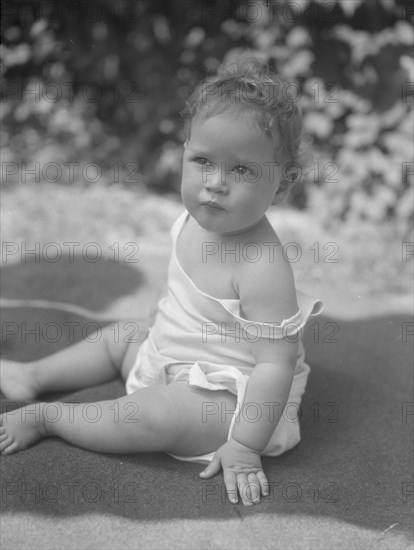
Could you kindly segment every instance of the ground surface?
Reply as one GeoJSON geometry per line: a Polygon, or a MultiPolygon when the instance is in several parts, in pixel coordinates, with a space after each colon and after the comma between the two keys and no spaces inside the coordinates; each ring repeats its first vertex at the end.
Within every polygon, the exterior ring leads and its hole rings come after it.
{"type": "MultiPolygon", "coordinates": [[[[2,494],[1,544],[4,549],[39,548],[310,548],[412,548],[413,479],[412,448],[412,365],[413,361],[412,304],[404,293],[371,292],[370,298],[358,291],[358,279],[332,276],[332,269],[346,271],[342,263],[323,263],[327,278],[305,277],[306,263],[296,265],[300,287],[325,301],[325,312],[310,323],[303,339],[312,370],[302,409],[302,440],[299,446],[279,458],[262,460],[271,484],[270,498],[249,509],[229,504],[224,495],[221,475],[205,483],[199,480],[200,465],[182,463],[162,454],[131,456],[102,455],[79,449],[56,439],[46,440],[24,452],[1,458],[2,494]]],[[[145,230],[140,236],[139,263],[112,260],[88,262],[79,254],[73,262],[66,256],[58,262],[10,260],[2,269],[2,298],[57,300],[87,308],[93,312],[121,317],[147,316],[164,284],[170,243],[166,231],[181,209],[178,203],[162,218],[153,218],[153,205],[147,207],[145,230]],[[163,236],[162,245],[150,246],[153,238],[163,236]]],[[[49,354],[76,341],[95,316],[84,317],[59,310],[4,307],[2,314],[2,356],[25,361],[49,354]],[[67,330],[70,323],[75,327],[73,335],[67,330]],[[53,329],[62,331],[57,339],[53,329]]],[[[45,210],[55,231],[49,241],[99,242],[102,248],[133,240],[133,220],[126,215],[103,234],[98,212],[104,206],[96,200],[78,207],[97,212],[82,227],[76,208],[72,219],[73,204],[68,196],[66,212],[52,202],[45,210]]],[[[125,392],[121,380],[60,397],[66,401],[87,402],[120,396],[125,392]]],[[[29,239],[23,221],[13,224],[14,238],[45,242],[45,220],[35,216],[29,239]]],[[[18,404],[3,401],[3,409],[17,408],[18,404]]],[[[9,201],[10,217],[17,212],[9,201]]],[[[142,207],[137,224],[144,220],[142,207]]],[[[309,230],[308,239],[312,245],[314,236],[309,230]]]]}

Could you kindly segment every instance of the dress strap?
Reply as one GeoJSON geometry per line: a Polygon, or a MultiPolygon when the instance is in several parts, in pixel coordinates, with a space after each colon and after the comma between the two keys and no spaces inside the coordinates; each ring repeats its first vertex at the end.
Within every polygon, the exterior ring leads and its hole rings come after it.
{"type": "Polygon", "coordinates": [[[189,214],[187,210],[184,210],[175,221],[172,226],[170,230],[170,234],[173,240],[173,243],[175,243],[180,232],[183,226],[184,225],[189,214]]]}
{"type": "Polygon", "coordinates": [[[259,322],[248,320],[242,317],[236,312],[234,307],[230,308],[226,304],[221,304],[232,316],[235,320],[235,323],[240,325],[242,332],[252,338],[252,341],[262,338],[273,340],[285,338],[299,333],[299,337],[310,317],[318,315],[323,311],[324,307],[322,301],[296,288],[297,301],[299,310],[293,316],[278,323],[273,323],[259,322]]]}
{"type": "MultiPolygon", "coordinates": [[[[199,295],[204,297],[221,305],[231,316],[236,324],[242,329],[244,334],[251,336],[253,341],[258,338],[275,339],[280,339],[297,334],[301,336],[301,332],[304,328],[310,317],[318,315],[323,311],[324,307],[322,301],[298,289],[296,291],[298,306],[298,311],[288,319],[284,319],[279,323],[271,323],[251,321],[240,316],[240,300],[236,299],[219,299],[211,296],[199,290],[185,273],[180,266],[179,266],[185,277],[197,291],[199,295]]],[[[188,211],[185,209],[176,220],[170,230],[174,248],[179,234],[189,215],[188,211]]]]}

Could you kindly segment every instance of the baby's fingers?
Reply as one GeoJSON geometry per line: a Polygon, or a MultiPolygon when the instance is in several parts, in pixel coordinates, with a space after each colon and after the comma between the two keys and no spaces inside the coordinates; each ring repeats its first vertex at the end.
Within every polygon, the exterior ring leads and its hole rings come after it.
{"type": "Polygon", "coordinates": [[[238,503],[238,493],[240,494],[243,504],[248,506],[260,502],[261,494],[266,497],[269,493],[269,484],[263,471],[252,472],[247,475],[243,473],[236,474],[234,471],[228,470],[224,470],[224,482],[229,498],[232,503],[238,503]]]}
{"type": "Polygon", "coordinates": [[[248,476],[248,484],[250,492],[251,501],[252,503],[256,503],[260,502],[260,495],[261,487],[257,476],[256,473],[250,473],[248,476]]]}
{"type": "Polygon", "coordinates": [[[268,496],[269,494],[269,483],[264,472],[260,470],[261,471],[258,471],[256,475],[260,485],[262,495],[264,496],[268,496]]]}
{"type": "Polygon", "coordinates": [[[234,503],[238,503],[237,490],[237,477],[234,471],[228,470],[224,470],[224,481],[230,502],[234,503]]]}
{"type": "MultiPolygon", "coordinates": [[[[237,475],[237,484],[242,501],[245,506],[249,506],[253,504],[252,499],[248,478],[247,474],[241,473],[237,475]]],[[[251,475],[253,474],[248,474],[251,475]]]]}

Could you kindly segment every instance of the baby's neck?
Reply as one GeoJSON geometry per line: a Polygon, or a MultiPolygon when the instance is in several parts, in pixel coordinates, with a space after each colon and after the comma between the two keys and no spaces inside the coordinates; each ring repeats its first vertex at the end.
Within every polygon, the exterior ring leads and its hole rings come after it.
{"type": "Polygon", "coordinates": [[[197,222],[195,222],[200,231],[200,233],[204,235],[206,239],[208,238],[212,240],[225,242],[228,241],[233,241],[239,239],[243,239],[243,240],[247,237],[251,238],[255,234],[262,229],[266,227],[269,223],[265,215],[261,220],[250,226],[248,226],[239,230],[223,233],[219,233],[206,230],[200,226],[197,222]]]}

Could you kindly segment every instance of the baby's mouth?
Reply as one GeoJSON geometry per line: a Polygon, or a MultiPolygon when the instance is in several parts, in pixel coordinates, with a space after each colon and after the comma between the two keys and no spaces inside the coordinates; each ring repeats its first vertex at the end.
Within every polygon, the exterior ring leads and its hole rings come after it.
{"type": "Polygon", "coordinates": [[[225,210],[224,208],[214,201],[206,201],[201,204],[203,205],[213,209],[221,210],[225,210]]]}

